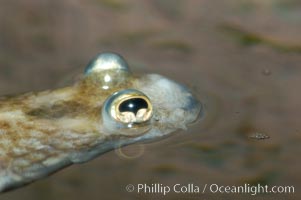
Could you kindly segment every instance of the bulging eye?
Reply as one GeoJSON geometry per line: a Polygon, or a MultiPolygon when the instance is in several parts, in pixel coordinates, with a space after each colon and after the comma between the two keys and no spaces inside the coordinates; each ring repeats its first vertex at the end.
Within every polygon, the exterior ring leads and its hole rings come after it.
{"type": "Polygon", "coordinates": [[[140,134],[144,132],[150,128],[149,123],[153,112],[153,108],[151,103],[149,99],[146,95],[139,91],[134,89],[126,89],[128,90],[123,90],[115,93],[105,101],[102,113],[103,123],[106,129],[110,131],[116,132],[125,135],[135,135],[140,134]]]}
{"type": "Polygon", "coordinates": [[[111,88],[115,87],[122,83],[126,81],[126,80],[130,74],[130,70],[128,65],[125,59],[120,55],[115,53],[109,52],[103,52],[105,53],[98,54],[95,58],[91,60],[85,69],[85,73],[84,73],[87,81],[92,81],[92,84],[96,84],[100,86],[101,89],[107,90],[111,88]]]}
{"type": "Polygon", "coordinates": [[[129,71],[129,68],[127,63],[124,58],[120,55],[116,53],[109,52],[105,52],[105,53],[98,54],[95,58],[90,61],[85,70],[85,75],[90,75],[88,74],[94,73],[101,72],[105,70],[120,70],[129,71]]]}
{"type": "Polygon", "coordinates": [[[124,100],[118,105],[117,106],[117,111],[111,113],[117,114],[116,115],[116,119],[117,119],[124,123],[139,123],[147,121],[150,117],[151,116],[151,112],[150,105],[148,101],[145,97],[129,97],[129,99],[124,100]]]}

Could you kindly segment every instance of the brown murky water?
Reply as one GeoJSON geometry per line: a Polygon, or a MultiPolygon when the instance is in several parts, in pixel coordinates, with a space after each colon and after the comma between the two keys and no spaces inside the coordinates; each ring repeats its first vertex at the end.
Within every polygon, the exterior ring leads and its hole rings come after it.
{"type": "Polygon", "coordinates": [[[128,193],[125,189],[126,185],[143,183],[150,184],[158,183],[169,186],[179,183],[185,185],[189,183],[202,187],[206,184],[232,185],[257,184],[272,186],[295,186],[295,194],[258,194],[255,198],[266,199],[300,199],[301,175],[300,171],[301,137],[301,95],[299,87],[301,83],[301,3],[297,0],[238,0],[218,1],[204,0],[200,1],[188,0],[39,0],[1,0],[0,5],[0,93],[5,94],[52,88],[65,83],[83,69],[88,60],[100,51],[116,51],[125,56],[135,71],[146,73],[152,72],[162,74],[184,83],[195,89],[206,106],[206,114],[201,122],[190,128],[188,132],[181,132],[175,136],[156,143],[128,147],[119,152],[110,152],[88,163],[67,168],[45,179],[20,189],[1,195],[0,200],[70,199],[74,200],[125,199],[250,199],[255,197],[249,194],[240,194],[212,193],[208,190],[203,194],[179,194],[171,192],[165,196],[161,194],[146,194],[128,193]],[[126,155],[135,157],[129,159],[126,155]]]}

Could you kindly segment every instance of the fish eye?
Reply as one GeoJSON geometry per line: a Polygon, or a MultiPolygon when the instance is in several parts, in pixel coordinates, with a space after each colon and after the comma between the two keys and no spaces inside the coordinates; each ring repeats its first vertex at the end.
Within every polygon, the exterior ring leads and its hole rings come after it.
{"type": "Polygon", "coordinates": [[[112,95],[113,100],[108,102],[107,107],[108,105],[109,113],[112,118],[122,123],[127,124],[135,124],[147,122],[151,117],[152,115],[152,106],[147,96],[136,90],[130,89],[128,90],[124,90],[116,93],[112,95]]]}
{"type": "Polygon", "coordinates": [[[130,98],[123,100],[116,106],[116,110],[111,112],[115,118],[116,119],[124,123],[139,123],[147,121],[150,118],[151,114],[150,103],[145,97],[141,96],[134,97],[136,96],[132,97],[128,97],[130,98]]]}
{"type": "Polygon", "coordinates": [[[146,95],[139,91],[134,89],[127,89],[115,93],[111,96],[105,101],[102,114],[103,122],[107,129],[112,130],[116,132],[122,132],[127,134],[125,129],[130,129],[137,133],[142,132],[149,128],[149,123],[153,113],[153,108],[150,99],[146,95]]]}
{"type": "Polygon", "coordinates": [[[116,53],[108,52],[98,54],[94,59],[92,59],[86,67],[85,70],[85,75],[89,75],[89,74],[97,72],[101,72],[105,70],[118,70],[129,71],[129,68],[127,63],[125,59],[120,55],[116,53]]]}

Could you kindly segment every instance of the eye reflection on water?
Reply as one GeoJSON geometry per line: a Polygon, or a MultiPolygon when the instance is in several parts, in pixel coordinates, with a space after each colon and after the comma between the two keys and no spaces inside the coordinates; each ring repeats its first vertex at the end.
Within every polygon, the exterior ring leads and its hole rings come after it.
{"type": "MultiPolygon", "coordinates": [[[[14,93],[51,88],[84,66],[87,59],[101,51],[116,51],[128,59],[133,71],[162,74],[186,85],[194,90],[205,107],[205,112],[200,121],[170,137],[155,143],[133,145],[107,153],[88,163],[67,168],[47,178],[26,187],[2,195],[1,199],[82,199],[134,199],[163,197],[156,194],[139,194],[126,192],[125,188],[128,184],[157,183],[168,185],[193,183],[200,186],[206,184],[235,185],[251,184],[276,185],[293,185],[297,189],[300,185],[300,150],[301,129],[299,121],[301,96],[298,88],[301,80],[300,29],[300,18],[296,10],[301,5],[296,1],[260,1],[252,0],[242,1],[234,0],[222,2],[218,1],[178,1],[180,5],[167,1],[109,1],[105,0],[72,2],[66,1],[48,1],[38,2],[31,0],[25,2],[13,1],[0,2],[0,90],[1,94],[14,93]]],[[[163,199],[194,198],[207,198],[214,199],[227,198],[244,199],[250,196],[234,194],[213,194],[209,192],[201,195],[169,193],[163,199]]],[[[271,194],[257,195],[262,199],[274,199],[278,197],[288,199],[297,199],[301,195],[297,193],[293,194],[271,194]]]]}

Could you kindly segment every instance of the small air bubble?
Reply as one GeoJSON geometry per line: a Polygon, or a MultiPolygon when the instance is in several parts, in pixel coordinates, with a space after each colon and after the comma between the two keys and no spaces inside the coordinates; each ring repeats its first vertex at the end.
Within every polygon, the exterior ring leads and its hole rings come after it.
{"type": "Polygon", "coordinates": [[[269,139],[270,137],[270,136],[264,133],[255,132],[255,133],[250,134],[248,137],[252,139],[260,140],[269,139]]]}
{"type": "Polygon", "coordinates": [[[267,76],[271,75],[272,72],[270,72],[272,71],[266,68],[261,71],[264,76],[267,76]]]}

